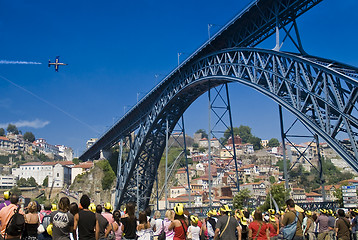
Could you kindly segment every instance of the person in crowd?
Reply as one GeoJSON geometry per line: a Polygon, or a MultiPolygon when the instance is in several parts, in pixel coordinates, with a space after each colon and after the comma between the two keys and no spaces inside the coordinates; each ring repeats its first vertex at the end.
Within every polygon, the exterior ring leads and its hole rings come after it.
{"type": "Polygon", "coordinates": [[[150,207],[148,206],[145,210],[146,216],[147,214],[147,219],[150,224],[152,230],[154,231],[156,230],[155,227],[155,219],[151,217],[151,212],[152,212],[150,207]]]}
{"type": "Polygon", "coordinates": [[[25,229],[22,235],[22,239],[29,240],[36,240],[38,235],[37,233],[37,229],[39,225],[39,218],[37,210],[37,204],[35,201],[31,201],[26,208],[27,212],[24,216],[25,220],[25,229]]]}
{"type": "Polygon", "coordinates": [[[242,210],[237,210],[236,215],[235,215],[237,220],[238,220],[241,230],[241,239],[244,240],[248,240],[248,221],[246,217],[244,215],[244,211],[242,210]]]}
{"type": "Polygon", "coordinates": [[[125,214],[121,220],[122,226],[122,231],[124,235],[123,239],[126,240],[132,240],[136,239],[137,220],[135,216],[135,206],[134,202],[130,202],[126,204],[126,207],[125,214]]]}
{"type": "MultiPolygon", "coordinates": [[[[76,202],[73,202],[70,204],[69,211],[74,217],[79,211],[79,207],[77,203],[76,202]]],[[[78,228],[76,228],[75,230],[74,228],[75,234],[72,232],[70,232],[70,238],[71,240],[75,240],[77,239],[76,236],[78,236],[78,228]]]]}
{"type": "Polygon", "coordinates": [[[358,225],[357,216],[358,218],[357,214],[356,209],[354,209],[350,212],[351,214],[350,213],[351,219],[350,223],[351,221],[351,223],[353,238],[355,240],[357,239],[357,235],[356,232],[358,225]]]}
{"type": "Polygon", "coordinates": [[[78,226],[78,233],[79,239],[93,240],[96,239],[96,232],[99,232],[99,226],[95,213],[91,212],[88,208],[90,204],[90,199],[87,194],[83,194],[80,200],[80,203],[83,209],[77,213],[74,217],[74,226],[75,230],[78,226]]]}
{"type": "Polygon", "coordinates": [[[114,222],[109,224],[106,231],[105,237],[106,239],[112,230],[115,234],[115,239],[117,240],[121,240],[122,236],[122,229],[121,227],[122,225],[120,221],[121,217],[121,214],[119,210],[115,210],[113,213],[113,216],[114,222]]]}
{"type": "Polygon", "coordinates": [[[40,210],[39,217],[40,224],[42,224],[45,230],[43,233],[38,234],[38,239],[41,240],[51,240],[52,238],[52,236],[48,234],[48,233],[46,230],[48,226],[50,223],[50,215],[52,211],[51,210],[52,206],[50,202],[48,201],[47,200],[44,204],[44,209],[42,210],[40,210]]]}
{"type": "Polygon", "coordinates": [[[351,230],[350,232],[351,226],[349,220],[345,217],[345,213],[343,209],[339,209],[337,212],[338,214],[338,218],[335,224],[335,229],[337,240],[350,240],[351,230]]]}
{"type": "Polygon", "coordinates": [[[270,239],[275,239],[273,240],[277,239],[278,234],[279,230],[278,220],[275,216],[274,214],[275,213],[271,214],[270,215],[268,218],[268,225],[270,233],[270,239]]]}
{"type": "Polygon", "coordinates": [[[227,206],[229,205],[223,205],[220,209],[221,215],[218,219],[216,226],[214,239],[218,239],[232,240],[236,239],[241,240],[241,230],[240,226],[238,222],[235,218],[230,216],[229,213],[232,210],[227,206]],[[236,236],[236,230],[238,234],[237,238],[236,236]]]}
{"type": "Polygon", "coordinates": [[[190,225],[187,231],[187,238],[194,240],[198,240],[200,239],[200,235],[201,229],[198,225],[198,221],[199,221],[198,217],[191,215],[190,217],[191,223],[191,227],[190,225]]]}
{"type": "Polygon", "coordinates": [[[174,235],[173,240],[185,240],[188,226],[188,223],[184,215],[184,208],[182,204],[178,204],[174,207],[174,211],[175,213],[174,218],[168,228],[169,231],[172,230],[174,231],[174,235]]]}
{"type": "Polygon", "coordinates": [[[96,236],[96,239],[104,240],[105,238],[105,232],[109,224],[107,219],[102,215],[102,205],[97,205],[96,208],[96,217],[99,227],[99,231],[95,233],[99,236],[96,236]]]}
{"type": "Polygon", "coordinates": [[[74,234],[74,239],[76,239],[76,233],[74,227],[74,216],[69,212],[70,206],[70,202],[68,198],[66,197],[62,197],[59,202],[58,205],[58,211],[55,211],[51,213],[50,217],[50,221],[53,225],[52,232],[52,236],[54,240],[60,239],[63,240],[70,239],[70,233],[74,234]]]}
{"type": "Polygon", "coordinates": [[[3,195],[4,200],[5,201],[1,203],[0,206],[0,210],[4,207],[5,207],[11,204],[10,199],[10,191],[5,191],[3,195]]]}
{"type": "Polygon", "coordinates": [[[216,224],[217,220],[217,214],[216,210],[212,209],[214,210],[210,210],[207,214],[208,218],[206,220],[206,224],[209,240],[213,240],[215,235],[216,224]]]}
{"type": "Polygon", "coordinates": [[[160,211],[155,211],[154,215],[154,219],[155,227],[154,225],[155,232],[153,233],[154,237],[153,236],[154,240],[157,240],[159,235],[162,231],[164,226],[163,221],[160,217],[161,217],[161,215],[160,211]]]}
{"type": "Polygon", "coordinates": [[[287,207],[287,211],[286,212],[283,216],[281,224],[283,225],[281,226],[286,226],[290,224],[296,220],[297,217],[297,223],[296,232],[294,236],[293,240],[303,240],[303,236],[302,223],[304,217],[302,213],[295,210],[295,204],[293,200],[293,199],[288,199],[286,202],[287,207]]]}
{"type": "Polygon", "coordinates": [[[325,209],[320,209],[320,214],[316,221],[316,224],[319,224],[318,235],[317,239],[319,240],[323,240],[326,239],[327,236],[329,236],[329,230],[328,221],[327,210],[325,209]]]}
{"type": "Polygon", "coordinates": [[[305,213],[305,214],[307,218],[306,227],[302,230],[304,230],[303,234],[305,235],[308,240],[314,240],[316,239],[315,232],[316,225],[314,219],[313,221],[312,212],[308,210],[305,213]]]}
{"type": "Polygon", "coordinates": [[[111,203],[108,202],[104,204],[104,212],[102,213],[103,217],[105,217],[110,225],[112,223],[114,222],[113,214],[111,213],[113,209],[111,203]]]}
{"type": "Polygon", "coordinates": [[[168,229],[171,223],[174,219],[175,214],[173,210],[167,210],[165,214],[165,217],[163,221],[164,229],[166,236],[166,240],[173,240],[174,236],[174,231],[168,229]]]}
{"type": "Polygon", "coordinates": [[[328,209],[330,210],[327,210],[328,218],[328,222],[329,236],[330,240],[335,240],[335,222],[336,220],[334,216],[335,215],[333,210],[332,209],[328,209]]]}
{"type": "MultiPolygon", "coordinates": [[[[21,235],[16,236],[12,236],[8,234],[7,233],[5,237],[5,233],[6,227],[13,214],[15,210],[19,208],[18,203],[19,205],[19,199],[17,195],[15,194],[11,194],[10,199],[10,205],[7,206],[2,208],[0,211],[0,224],[1,234],[2,238],[6,239],[10,238],[13,240],[17,240],[21,238],[21,235]]],[[[24,214],[24,213],[20,208],[19,212],[20,214],[24,214]]]]}
{"type": "Polygon", "coordinates": [[[257,209],[254,213],[253,220],[249,225],[249,229],[248,238],[254,240],[265,240],[270,239],[270,233],[268,225],[263,221],[262,211],[261,213],[261,211],[257,209]]]}
{"type": "Polygon", "coordinates": [[[147,213],[148,215],[147,211],[140,211],[138,219],[139,223],[137,226],[137,232],[138,240],[151,240],[153,235],[153,231],[149,221],[148,222],[147,213]]]}

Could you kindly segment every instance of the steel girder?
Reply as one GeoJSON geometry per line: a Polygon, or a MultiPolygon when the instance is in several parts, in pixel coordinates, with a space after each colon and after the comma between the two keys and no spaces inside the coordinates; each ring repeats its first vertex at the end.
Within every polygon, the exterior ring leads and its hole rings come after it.
{"type": "Polygon", "coordinates": [[[133,131],[138,128],[143,118],[147,115],[149,110],[163,90],[166,89],[175,78],[181,76],[181,69],[192,64],[201,58],[218,50],[234,47],[253,47],[275,33],[276,23],[281,28],[292,22],[298,17],[322,1],[323,0],[255,0],[237,15],[211,38],[200,47],[175,69],[160,83],[126,114],[112,127],[99,138],[92,147],[86,150],[79,158],[84,161],[90,159],[94,159],[98,158],[100,151],[111,147],[124,137],[128,132],[133,131]]]}
{"type": "Polygon", "coordinates": [[[159,96],[141,123],[140,128],[133,143],[127,160],[118,179],[117,196],[119,204],[136,199],[136,174],[132,174],[135,169],[139,169],[140,175],[139,185],[140,195],[140,208],[145,208],[148,204],[156,173],[165,145],[165,138],[166,118],[169,123],[169,131],[171,132],[182,114],[193,101],[202,94],[208,91],[209,86],[214,87],[227,82],[238,82],[251,87],[268,96],[295,115],[298,119],[324,139],[354,169],[358,171],[358,162],[357,143],[355,139],[358,132],[357,108],[358,86],[358,72],[357,68],[352,67],[327,60],[274,51],[246,48],[233,48],[214,53],[197,61],[190,66],[183,69],[180,73],[159,96]]]}

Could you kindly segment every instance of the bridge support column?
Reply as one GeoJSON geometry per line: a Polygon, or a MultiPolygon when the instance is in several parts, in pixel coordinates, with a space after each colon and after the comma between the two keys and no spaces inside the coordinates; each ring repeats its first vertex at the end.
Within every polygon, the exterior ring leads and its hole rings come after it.
{"type": "Polygon", "coordinates": [[[103,148],[100,152],[100,159],[107,159],[108,160],[109,159],[111,155],[111,151],[109,150],[103,150],[103,148]]]}

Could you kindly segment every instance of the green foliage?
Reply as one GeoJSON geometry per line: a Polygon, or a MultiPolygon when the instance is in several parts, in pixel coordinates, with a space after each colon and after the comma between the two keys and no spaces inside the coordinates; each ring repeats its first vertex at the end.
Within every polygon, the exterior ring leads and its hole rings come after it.
{"type": "Polygon", "coordinates": [[[242,140],[242,143],[248,143],[250,142],[250,138],[253,136],[251,132],[251,128],[247,126],[241,125],[240,125],[238,129],[238,133],[242,140]]]}
{"type": "Polygon", "coordinates": [[[31,177],[27,179],[23,178],[20,178],[17,182],[17,186],[22,187],[36,187],[37,185],[37,184],[34,178],[32,177],[31,177]]]}
{"type": "Polygon", "coordinates": [[[201,147],[197,150],[201,153],[204,153],[206,150],[206,148],[202,147],[201,147]]]}
{"type": "Polygon", "coordinates": [[[274,176],[270,176],[269,178],[269,182],[272,184],[273,184],[277,181],[276,180],[274,176]]]}
{"type": "Polygon", "coordinates": [[[19,132],[16,126],[17,125],[9,124],[8,123],[7,131],[8,133],[19,134],[19,132]]]}
{"type": "MultiPolygon", "coordinates": [[[[281,160],[278,160],[276,164],[276,166],[280,167],[279,168],[279,171],[282,172],[284,171],[284,165],[283,167],[284,163],[282,158],[281,160]]],[[[287,169],[289,169],[291,165],[290,161],[286,159],[287,167],[287,169]]]]}
{"type": "Polygon", "coordinates": [[[335,196],[338,200],[339,207],[343,208],[344,207],[343,200],[343,196],[341,187],[337,189],[333,192],[334,198],[335,196]]]}
{"type": "MultiPolygon", "coordinates": [[[[226,144],[227,140],[231,137],[231,128],[229,127],[224,133],[224,140],[226,144]]],[[[235,127],[233,129],[233,135],[235,136],[239,135],[240,137],[240,132],[239,128],[235,127]]]]}
{"type": "Polygon", "coordinates": [[[241,190],[234,196],[233,201],[233,207],[236,209],[243,209],[243,208],[248,206],[249,200],[251,198],[251,194],[250,190],[246,189],[242,189],[244,190],[241,190]]]}
{"type": "Polygon", "coordinates": [[[250,143],[254,145],[253,146],[254,150],[260,150],[262,147],[261,143],[261,139],[257,137],[253,136],[251,136],[249,140],[250,143]]]}
{"type": "Polygon", "coordinates": [[[202,134],[202,138],[208,138],[208,134],[207,134],[205,129],[200,129],[195,132],[196,133],[201,133],[202,134]]]}
{"type": "Polygon", "coordinates": [[[42,186],[47,187],[48,187],[48,182],[49,180],[47,175],[43,181],[43,182],[42,186]]]}
{"type": "Polygon", "coordinates": [[[18,186],[14,186],[10,191],[12,194],[16,194],[18,196],[22,195],[22,193],[18,186]]]}
{"type": "Polygon", "coordinates": [[[102,189],[105,190],[110,189],[116,177],[116,176],[109,163],[108,160],[104,159],[97,162],[96,161],[96,166],[102,169],[104,175],[102,179],[102,189]]]}
{"type": "Polygon", "coordinates": [[[271,138],[268,143],[268,147],[276,147],[280,146],[280,144],[279,140],[275,138],[271,138]]]}
{"type": "Polygon", "coordinates": [[[71,161],[75,164],[78,165],[80,161],[79,158],[75,158],[71,161]]]}
{"type": "Polygon", "coordinates": [[[5,132],[4,128],[0,128],[0,136],[5,136],[5,132]]]}
{"type": "Polygon", "coordinates": [[[197,143],[193,143],[192,147],[195,149],[198,149],[199,148],[199,144],[197,143]]]}
{"type": "Polygon", "coordinates": [[[282,184],[275,184],[271,186],[271,190],[270,190],[271,195],[270,194],[267,194],[265,202],[260,208],[262,211],[266,211],[270,208],[271,208],[270,200],[270,196],[272,195],[272,198],[275,199],[275,200],[277,204],[280,209],[284,209],[285,205],[285,201],[287,200],[289,195],[289,191],[287,191],[286,192],[284,183],[280,183],[282,184]]]}
{"type": "Polygon", "coordinates": [[[33,133],[31,132],[25,132],[24,137],[23,135],[24,139],[25,140],[30,142],[34,142],[35,141],[35,137],[33,133]]]}

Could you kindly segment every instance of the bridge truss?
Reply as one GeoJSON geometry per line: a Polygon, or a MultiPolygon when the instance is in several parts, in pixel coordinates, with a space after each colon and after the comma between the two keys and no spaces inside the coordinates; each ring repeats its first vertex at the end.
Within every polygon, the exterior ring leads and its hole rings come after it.
{"type": "Polygon", "coordinates": [[[265,0],[252,3],[170,74],[97,141],[94,145],[79,158],[83,160],[98,157],[100,151],[109,148],[132,133],[136,133],[130,144],[130,150],[126,159],[121,159],[121,165],[117,174],[117,208],[120,204],[130,201],[137,201],[136,196],[139,191],[139,207],[143,209],[148,205],[157,170],[165,145],[167,122],[170,134],[184,112],[200,95],[217,86],[233,82],[237,82],[253,88],[269,97],[296,116],[300,121],[323,139],[352,167],[358,172],[358,147],[356,139],[358,133],[357,100],[358,70],[354,67],[317,57],[244,47],[253,47],[274,33],[276,28],[281,28],[290,23],[294,24],[297,17],[321,1],[287,0],[265,0]],[[240,49],[236,46],[245,46],[240,49]]]}

